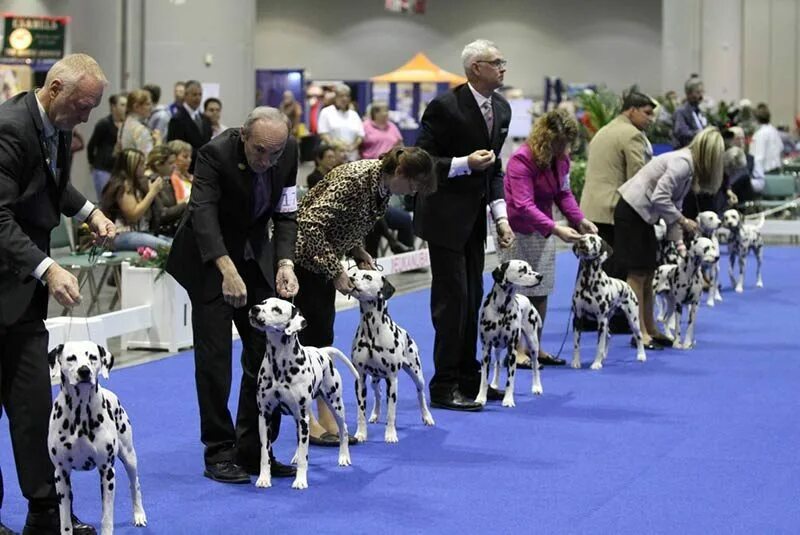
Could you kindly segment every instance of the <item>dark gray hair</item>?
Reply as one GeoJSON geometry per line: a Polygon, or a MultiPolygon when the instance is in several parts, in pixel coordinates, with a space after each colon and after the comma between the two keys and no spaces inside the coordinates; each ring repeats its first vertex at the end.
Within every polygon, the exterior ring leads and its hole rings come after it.
{"type": "Polygon", "coordinates": [[[500,51],[494,42],[484,39],[478,39],[466,45],[462,51],[461,58],[464,70],[467,72],[474,61],[484,58],[492,53],[492,51],[500,51]]]}
{"type": "Polygon", "coordinates": [[[242,136],[248,136],[253,124],[258,121],[262,121],[272,123],[282,124],[286,126],[287,131],[291,131],[290,121],[286,115],[277,108],[266,106],[259,106],[254,109],[247,117],[242,127],[242,136]]]}
{"type": "Polygon", "coordinates": [[[686,94],[693,92],[703,85],[702,79],[697,76],[692,76],[686,81],[684,89],[686,94]]]}

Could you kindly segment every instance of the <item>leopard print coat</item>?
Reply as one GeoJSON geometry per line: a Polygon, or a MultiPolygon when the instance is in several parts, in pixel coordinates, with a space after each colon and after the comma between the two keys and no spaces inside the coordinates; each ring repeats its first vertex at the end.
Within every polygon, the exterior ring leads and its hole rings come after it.
{"type": "Polygon", "coordinates": [[[365,237],[387,210],[390,194],[382,185],[381,160],[362,160],[341,165],[331,171],[302,198],[297,214],[298,227],[295,263],[312,272],[324,275],[331,281],[342,272],[340,258],[356,247],[363,247],[365,237]]]}

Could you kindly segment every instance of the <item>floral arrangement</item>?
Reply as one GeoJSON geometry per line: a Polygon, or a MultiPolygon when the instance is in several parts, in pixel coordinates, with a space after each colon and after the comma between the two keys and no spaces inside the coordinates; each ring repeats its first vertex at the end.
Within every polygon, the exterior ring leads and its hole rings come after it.
{"type": "Polygon", "coordinates": [[[166,264],[170,249],[169,247],[159,247],[155,250],[149,247],[140,247],[136,249],[139,256],[133,263],[134,266],[139,267],[157,268],[159,271],[156,277],[156,281],[162,277],[165,272],[166,264]]]}

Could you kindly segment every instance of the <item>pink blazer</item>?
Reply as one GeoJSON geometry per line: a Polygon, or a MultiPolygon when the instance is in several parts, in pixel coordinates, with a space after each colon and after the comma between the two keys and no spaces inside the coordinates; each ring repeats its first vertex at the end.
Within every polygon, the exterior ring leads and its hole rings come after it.
{"type": "Polygon", "coordinates": [[[570,189],[569,180],[570,159],[566,156],[560,157],[556,163],[557,176],[554,176],[552,168],[542,169],[535,163],[531,149],[526,142],[510,157],[504,180],[504,189],[510,226],[515,233],[530,234],[537,232],[544,236],[550,236],[555,225],[552,213],[552,206],[554,202],[572,226],[576,227],[584,217],[570,189]]]}

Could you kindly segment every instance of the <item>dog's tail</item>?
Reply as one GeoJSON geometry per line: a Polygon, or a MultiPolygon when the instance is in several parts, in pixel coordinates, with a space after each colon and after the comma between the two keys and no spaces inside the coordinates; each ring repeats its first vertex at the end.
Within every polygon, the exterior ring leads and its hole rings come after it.
{"type": "Polygon", "coordinates": [[[356,379],[360,378],[359,377],[359,373],[356,369],[352,363],[343,352],[336,348],[331,346],[331,347],[320,348],[320,350],[333,360],[336,358],[343,362],[356,379]]]}
{"type": "Polygon", "coordinates": [[[756,230],[761,230],[765,223],[765,216],[763,212],[762,212],[759,217],[758,221],[755,225],[756,230]]]}

